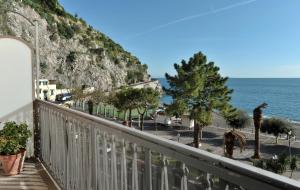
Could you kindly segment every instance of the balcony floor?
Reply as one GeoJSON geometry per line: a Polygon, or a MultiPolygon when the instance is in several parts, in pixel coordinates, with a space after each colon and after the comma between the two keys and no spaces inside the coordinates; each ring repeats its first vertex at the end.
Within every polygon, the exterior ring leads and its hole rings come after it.
{"type": "Polygon", "coordinates": [[[8,177],[0,174],[0,190],[22,190],[24,189],[29,190],[27,189],[34,190],[56,190],[55,186],[47,175],[43,168],[41,166],[38,162],[25,162],[24,169],[22,173],[18,175],[14,176],[10,176],[8,177]]]}

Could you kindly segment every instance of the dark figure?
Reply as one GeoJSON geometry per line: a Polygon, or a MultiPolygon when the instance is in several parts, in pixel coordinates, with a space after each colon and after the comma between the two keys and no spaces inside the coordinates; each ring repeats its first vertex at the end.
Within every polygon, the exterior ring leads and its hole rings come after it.
{"type": "Polygon", "coordinates": [[[88,106],[89,114],[92,115],[93,115],[93,104],[92,100],[89,100],[88,102],[88,106]]]}
{"type": "Polygon", "coordinates": [[[253,117],[255,129],[255,150],[254,154],[252,158],[256,159],[260,159],[260,151],[259,136],[259,132],[261,127],[263,115],[262,109],[266,108],[268,104],[264,103],[258,106],[258,107],[254,109],[253,113],[253,117]]]}

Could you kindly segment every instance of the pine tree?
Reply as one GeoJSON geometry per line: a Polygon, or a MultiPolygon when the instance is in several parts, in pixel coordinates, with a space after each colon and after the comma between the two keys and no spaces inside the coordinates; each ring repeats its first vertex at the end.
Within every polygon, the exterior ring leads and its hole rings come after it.
{"type": "Polygon", "coordinates": [[[206,56],[200,52],[199,52],[187,61],[183,60],[180,64],[174,64],[174,67],[178,75],[172,76],[166,73],[166,78],[170,86],[168,89],[164,89],[167,95],[173,96],[173,102],[169,107],[176,107],[182,113],[184,112],[189,113],[191,119],[195,120],[194,135],[194,143],[195,147],[199,148],[199,132],[202,139],[202,129],[206,126],[210,125],[212,121],[212,115],[213,111],[218,110],[222,111],[229,106],[230,95],[233,91],[229,89],[226,85],[228,78],[226,77],[222,77],[219,73],[219,68],[212,62],[208,62],[206,56]]]}

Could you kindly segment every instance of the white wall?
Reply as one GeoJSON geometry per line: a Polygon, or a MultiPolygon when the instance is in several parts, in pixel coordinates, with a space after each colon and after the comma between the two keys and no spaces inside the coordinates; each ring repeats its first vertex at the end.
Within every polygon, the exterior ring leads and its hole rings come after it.
{"type": "MultiPolygon", "coordinates": [[[[25,122],[33,129],[33,98],[32,75],[32,54],[31,50],[27,45],[22,42],[15,39],[7,38],[0,38],[0,122],[3,122],[0,126],[1,128],[4,122],[8,121],[25,122]]],[[[32,137],[30,144],[28,148],[28,156],[33,154],[32,137]]]]}

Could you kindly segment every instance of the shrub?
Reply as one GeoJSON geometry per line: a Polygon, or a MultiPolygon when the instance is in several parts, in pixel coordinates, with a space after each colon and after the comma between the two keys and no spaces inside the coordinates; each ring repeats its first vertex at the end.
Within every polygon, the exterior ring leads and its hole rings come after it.
{"type": "Polygon", "coordinates": [[[58,74],[63,74],[63,70],[62,65],[61,63],[58,68],[57,67],[56,71],[58,74]]]}
{"type": "Polygon", "coordinates": [[[77,58],[76,52],[72,51],[68,54],[70,55],[67,55],[66,60],[67,65],[68,69],[71,69],[69,70],[73,71],[75,67],[75,63],[77,58]]]}
{"type": "Polygon", "coordinates": [[[46,73],[48,66],[45,62],[41,62],[40,65],[40,69],[43,74],[46,73]]]}
{"type": "Polygon", "coordinates": [[[76,52],[71,51],[67,57],[66,58],[66,62],[71,63],[75,62],[76,60],[76,52]]]}
{"type": "Polygon", "coordinates": [[[66,17],[67,15],[67,14],[64,9],[65,8],[60,7],[62,8],[57,8],[55,9],[55,13],[59,16],[66,17]]]}
{"type": "Polygon", "coordinates": [[[79,18],[79,20],[85,27],[87,25],[86,21],[82,18],[79,18]]]}
{"type": "Polygon", "coordinates": [[[273,173],[281,174],[286,171],[287,167],[289,163],[289,160],[287,155],[285,154],[281,154],[278,159],[263,159],[256,161],[253,162],[253,165],[260,168],[270,171],[275,172],[273,173]]]}
{"type": "Polygon", "coordinates": [[[258,160],[254,160],[253,164],[255,167],[259,167],[259,168],[267,170],[266,169],[266,164],[264,160],[262,159],[258,160]]]}
{"type": "Polygon", "coordinates": [[[251,123],[251,119],[248,114],[248,113],[242,110],[237,110],[236,113],[236,117],[228,124],[232,126],[232,127],[237,129],[244,128],[250,125],[251,123]]]}
{"type": "Polygon", "coordinates": [[[74,32],[75,33],[79,33],[81,31],[81,27],[79,25],[75,24],[73,26],[72,24],[72,29],[74,32]]]}
{"type": "Polygon", "coordinates": [[[50,27],[54,24],[55,20],[53,16],[49,13],[45,12],[42,12],[41,11],[40,16],[45,19],[50,27]]]}
{"type": "Polygon", "coordinates": [[[46,5],[47,8],[52,11],[56,11],[57,10],[58,2],[57,0],[49,0],[43,1],[45,0],[40,0],[43,5],[46,5]]]}
{"type": "Polygon", "coordinates": [[[291,172],[290,178],[291,177],[292,177],[294,171],[299,169],[298,162],[298,157],[297,156],[293,156],[289,165],[291,172]]]}
{"type": "Polygon", "coordinates": [[[120,64],[120,61],[117,57],[114,61],[115,64],[118,65],[120,64]]]}
{"type": "Polygon", "coordinates": [[[75,33],[72,27],[66,23],[58,23],[57,26],[58,31],[59,35],[67,39],[71,39],[74,35],[75,33]]]}
{"type": "Polygon", "coordinates": [[[133,70],[129,70],[127,73],[127,75],[126,82],[129,83],[135,83],[141,81],[143,81],[144,77],[144,72],[139,70],[137,71],[133,70]]]}
{"type": "Polygon", "coordinates": [[[102,48],[92,48],[88,50],[93,54],[102,55],[102,54],[104,51],[104,49],[102,48]]]}
{"type": "Polygon", "coordinates": [[[281,165],[279,161],[278,163],[278,160],[270,159],[268,160],[266,160],[266,169],[275,173],[284,173],[282,172],[284,167],[284,166],[281,165]]]}
{"type": "Polygon", "coordinates": [[[278,142],[278,138],[279,134],[288,134],[289,131],[292,131],[292,135],[294,134],[294,130],[291,124],[287,121],[282,119],[276,118],[266,118],[268,119],[264,119],[260,130],[264,133],[273,134],[276,138],[276,143],[278,142]]]}
{"type": "Polygon", "coordinates": [[[66,61],[67,65],[70,70],[74,70],[74,63],[75,63],[77,58],[76,53],[77,52],[70,52],[68,56],[66,57],[66,61]]]}

